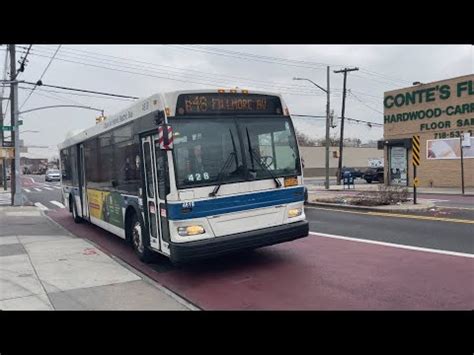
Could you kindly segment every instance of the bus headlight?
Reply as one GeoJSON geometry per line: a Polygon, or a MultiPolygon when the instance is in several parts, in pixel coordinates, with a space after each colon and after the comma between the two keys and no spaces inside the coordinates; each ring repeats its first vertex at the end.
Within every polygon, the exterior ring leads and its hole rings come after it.
{"type": "Polygon", "coordinates": [[[178,228],[178,234],[181,236],[189,236],[201,234],[205,233],[205,229],[202,226],[198,225],[191,225],[193,226],[179,227],[178,228]]]}
{"type": "Polygon", "coordinates": [[[299,216],[302,214],[302,208],[294,208],[289,210],[288,211],[288,217],[291,218],[299,216]]]}

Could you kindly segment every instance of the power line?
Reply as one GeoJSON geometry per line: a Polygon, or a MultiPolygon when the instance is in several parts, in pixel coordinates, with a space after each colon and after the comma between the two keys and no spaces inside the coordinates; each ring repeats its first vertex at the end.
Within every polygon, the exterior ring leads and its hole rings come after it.
{"type": "Polygon", "coordinates": [[[335,64],[322,63],[309,61],[305,61],[285,58],[272,56],[254,54],[254,53],[243,52],[228,50],[220,48],[201,46],[197,45],[196,47],[201,48],[205,50],[208,50],[230,54],[244,56],[251,58],[255,58],[271,60],[277,61],[288,62],[299,64],[303,64],[320,67],[334,66],[335,64]]]}
{"type": "Polygon", "coordinates": [[[368,108],[374,111],[375,112],[382,114],[384,114],[383,112],[376,109],[369,105],[368,105],[365,103],[360,99],[352,92],[349,89],[349,92],[350,96],[354,97],[354,98],[368,108]]]}
{"type": "MultiPolygon", "coordinates": [[[[40,92],[57,93],[55,94],[67,95],[78,96],[82,97],[97,98],[113,100],[120,101],[125,101],[130,102],[135,100],[133,99],[120,98],[112,97],[104,97],[101,95],[96,95],[90,94],[92,95],[86,94],[81,94],[74,92],[64,92],[53,90],[49,90],[41,88],[37,88],[40,92]]],[[[31,89],[23,86],[19,86],[20,89],[29,90],[31,89]]],[[[59,97],[61,96],[57,95],[55,95],[59,97]]]]}
{"type": "Polygon", "coordinates": [[[377,76],[391,80],[395,82],[398,82],[406,84],[410,84],[412,83],[408,81],[403,79],[400,79],[383,74],[372,71],[365,69],[361,69],[361,71],[366,73],[367,74],[377,76]]]}
{"type": "MultiPolygon", "coordinates": [[[[268,86],[263,90],[274,89],[278,89],[280,92],[290,94],[297,94],[304,93],[313,96],[318,94],[314,91],[310,90],[306,87],[274,82],[268,82],[233,76],[208,73],[199,74],[197,79],[194,79],[197,74],[178,73],[166,71],[158,69],[151,69],[146,67],[126,64],[121,63],[119,64],[110,63],[110,59],[105,61],[109,66],[99,65],[96,63],[86,62],[81,57],[82,61],[77,61],[77,58],[72,56],[71,54],[65,54],[70,58],[76,59],[76,60],[66,59],[63,57],[58,57],[57,60],[74,63],[111,70],[139,75],[157,77],[165,79],[190,83],[210,85],[217,87],[228,86],[231,79],[221,78],[209,78],[208,75],[221,76],[226,76],[228,77],[246,81],[252,81],[258,83],[258,85],[240,82],[239,85],[243,84],[243,86],[258,88],[264,86],[268,86]],[[146,70],[149,72],[157,72],[160,74],[166,74],[167,76],[146,74],[133,71],[125,70],[111,67],[109,65],[136,70],[146,70]],[[178,75],[184,77],[191,76],[192,81],[188,78],[168,77],[171,75],[178,75]],[[286,89],[285,92],[279,88],[286,89]]],[[[44,57],[43,52],[38,52],[38,51],[32,54],[44,57]]],[[[94,58],[95,62],[103,63],[103,60],[94,58]]],[[[173,68],[177,70],[186,71],[186,69],[181,69],[173,68]]],[[[200,71],[192,71],[196,73],[200,71]]],[[[232,84],[235,84],[234,79],[232,84]]]]}
{"type": "MultiPolygon", "coordinates": [[[[93,56],[87,55],[83,56],[94,58],[94,56],[104,57],[108,57],[112,58],[119,59],[118,63],[125,62],[132,62],[146,64],[156,67],[161,67],[186,72],[190,72],[195,73],[220,77],[224,77],[228,78],[248,81],[253,82],[268,84],[277,85],[280,87],[295,88],[307,89],[307,87],[302,85],[290,85],[283,83],[265,81],[247,78],[243,78],[238,76],[222,74],[212,73],[197,70],[187,69],[165,65],[160,65],[155,63],[133,60],[126,58],[96,53],[88,51],[70,48],[68,50],[81,53],[89,53],[93,54],[93,56]]],[[[107,60],[110,62],[110,59],[107,60]]],[[[113,61],[117,62],[116,60],[113,61]]]]}
{"type": "MultiPolygon", "coordinates": [[[[45,74],[46,73],[61,47],[61,45],[59,45],[50,60],[47,66],[41,75],[39,80],[37,81],[40,82],[45,74]]],[[[35,84],[35,85],[31,91],[28,96],[25,100],[20,107],[20,111],[21,110],[23,106],[24,106],[31,96],[36,88],[37,84],[35,84]]]]}
{"type": "MultiPolygon", "coordinates": [[[[196,84],[202,85],[206,85],[215,87],[220,88],[227,85],[221,83],[218,85],[214,83],[204,82],[202,81],[185,79],[169,77],[160,75],[156,75],[148,73],[142,73],[134,71],[120,69],[108,67],[106,66],[88,63],[68,59],[58,58],[56,60],[73,63],[80,64],[92,67],[100,68],[113,71],[121,72],[138,75],[157,78],[196,84]]],[[[276,90],[283,94],[303,96],[319,96],[315,93],[307,91],[305,93],[298,91],[288,92],[290,91],[276,90]]],[[[257,89],[266,90],[270,89],[262,89],[257,86],[253,85],[244,85],[242,86],[252,87],[257,89]]],[[[42,57],[46,57],[46,56],[39,54],[31,54],[42,57]]],[[[273,85],[272,87],[274,90],[275,88],[273,85]]]]}
{"type": "MultiPolygon", "coordinates": [[[[371,121],[369,121],[358,119],[347,117],[345,117],[346,120],[351,121],[357,123],[363,123],[369,125],[370,128],[372,126],[383,127],[383,125],[384,124],[371,121]]],[[[291,117],[307,117],[320,119],[324,119],[327,117],[325,116],[319,115],[315,115],[295,114],[291,114],[291,117]]],[[[341,117],[335,117],[340,120],[343,118],[341,117]]]]}
{"type": "Polygon", "coordinates": [[[38,85],[46,87],[50,87],[64,90],[73,91],[83,92],[96,94],[108,96],[126,98],[135,99],[139,99],[139,97],[130,96],[117,94],[95,91],[83,89],[74,88],[61,86],[53,85],[48,85],[41,83],[37,83],[29,82],[25,81],[24,84],[31,85],[38,85]]]}
{"type": "MultiPolygon", "coordinates": [[[[207,50],[200,48],[191,48],[183,46],[169,45],[169,46],[174,48],[199,52],[210,54],[217,55],[239,59],[250,61],[255,61],[273,64],[277,64],[287,66],[318,70],[323,70],[328,64],[323,65],[316,63],[310,65],[306,64],[295,64],[284,62],[286,60],[278,61],[269,59],[241,56],[225,53],[220,53],[207,50]]],[[[337,65],[331,65],[334,66],[339,66],[337,65]]]]}

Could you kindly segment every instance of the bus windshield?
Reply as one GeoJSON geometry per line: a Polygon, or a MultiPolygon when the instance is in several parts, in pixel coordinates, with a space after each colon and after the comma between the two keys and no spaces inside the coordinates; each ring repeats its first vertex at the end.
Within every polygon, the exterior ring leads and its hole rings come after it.
{"type": "Polygon", "coordinates": [[[170,123],[173,127],[174,135],[174,147],[173,151],[177,188],[186,188],[267,178],[300,175],[299,159],[296,141],[292,126],[289,117],[255,117],[243,118],[239,117],[213,118],[170,118],[170,123]]]}

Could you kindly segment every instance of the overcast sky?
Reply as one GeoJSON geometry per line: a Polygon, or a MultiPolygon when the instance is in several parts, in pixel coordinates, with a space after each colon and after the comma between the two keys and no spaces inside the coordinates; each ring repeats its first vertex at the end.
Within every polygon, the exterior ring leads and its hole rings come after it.
{"type": "MultiPolygon", "coordinates": [[[[281,45],[218,45],[175,45],[120,46],[99,45],[89,46],[62,45],[42,78],[44,84],[64,86],[135,96],[143,98],[158,92],[181,89],[214,88],[227,88],[234,87],[282,92],[292,114],[325,115],[326,95],[307,81],[292,81],[293,77],[308,78],[326,88],[326,66],[331,65],[331,106],[337,116],[341,116],[342,82],[343,76],[332,71],[346,67],[358,67],[360,71],[348,73],[347,88],[351,90],[346,99],[346,117],[379,123],[383,122],[383,92],[409,86],[415,81],[430,82],[474,73],[474,52],[472,46],[464,45],[355,46],[351,45],[281,45]]],[[[36,130],[40,133],[25,132],[22,136],[26,145],[50,146],[50,150],[30,149],[34,154],[51,156],[68,131],[87,128],[95,124],[96,112],[71,108],[59,108],[28,113],[23,116],[22,130],[36,130]]],[[[62,104],[78,104],[104,109],[107,117],[131,105],[133,101],[98,97],[71,95],[56,89],[38,88],[25,103],[20,111],[42,106],[62,104]]],[[[25,71],[19,76],[20,80],[36,82],[42,75],[59,45],[32,45],[25,71]]],[[[363,141],[381,139],[384,130],[380,127],[348,122],[345,126],[345,137],[359,138],[363,141]]],[[[294,117],[295,127],[313,138],[324,138],[324,119],[294,117]]],[[[19,90],[20,107],[30,93],[29,86],[23,84],[19,90]]],[[[6,46],[2,46],[0,53],[0,68],[3,77],[6,46]]],[[[17,58],[21,58],[28,45],[18,45],[17,58]]],[[[330,133],[339,134],[339,126],[330,133]]],[[[7,121],[10,115],[8,108],[7,121]]]]}

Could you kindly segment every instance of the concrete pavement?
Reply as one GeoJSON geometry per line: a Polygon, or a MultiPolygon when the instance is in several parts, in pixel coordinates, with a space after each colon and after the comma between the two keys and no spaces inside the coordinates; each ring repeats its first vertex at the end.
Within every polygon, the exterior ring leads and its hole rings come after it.
{"type": "Polygon", "coordinates": [[[0,206],[7,206],[11,205],[11,193],[10,188],[6,188],[8,189],[5,191],[2,186],[0,189],[0,206]]]}
{"type": "Polygon", "coordinates": [[[56,309],[79,310],[187,310],[196,308],[181,298],[125,264],[107,255],[89,241],[75,237],[44,215],[42,211],[35,207],[0,207],[0,310],[51,310],[56,309]]]}

